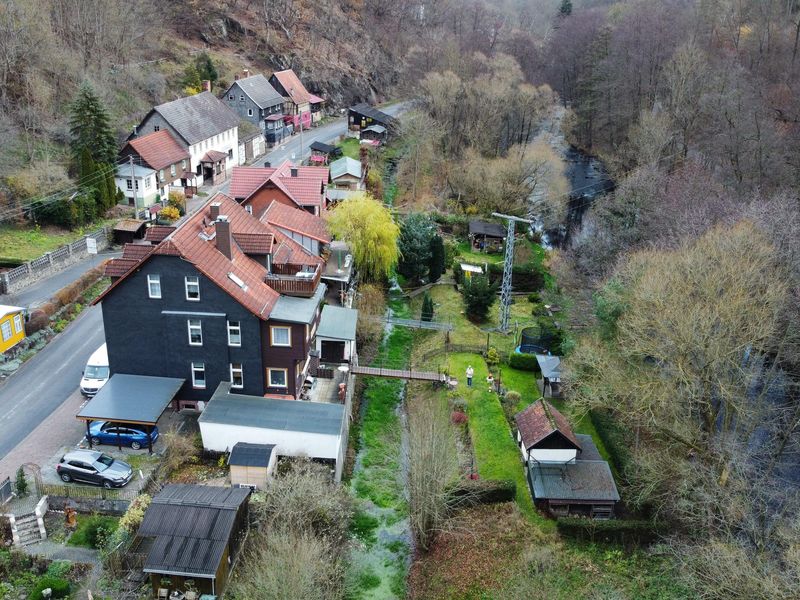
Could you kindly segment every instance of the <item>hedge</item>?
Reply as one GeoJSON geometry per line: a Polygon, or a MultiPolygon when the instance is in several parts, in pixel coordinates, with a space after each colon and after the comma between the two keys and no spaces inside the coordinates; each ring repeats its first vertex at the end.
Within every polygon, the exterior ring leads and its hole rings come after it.
{"type": "Polygon", "coordinates": [[[514,501],[516,497],[516,483],[512,480],[465,480],[460,482],[450,490],[450,497],[457,503],[464,502],[471,505],[497,503],[514,501]]]}
{"type": "Polygon", "coordinates": [[[516,353],[512,353],[509,357],[509,366],[516,369],[524,371],[538,372],[539,368],[538,363],[534,354],[516,353]]]}
{"type": "Polygon", "coordinates": [[[583,541],[594,542],[602,542],[646,544],[654,541],[668,529],[663,522],[647,520],[631,520],[617,519],[603,520],[575,517],[563,517],[557,519],[557,528],[559,533],[567,537],[583,541]]]}
{"type": "Polygon", "coordinates": [[[439,225],[442,232],[446,233],[450,233],[455,236],[461,238],[466,238],[468,234],[468,229],[469,217],[465,215],[447,214],[435,212],[430,215],[433,221],[439,225]]]}
{"type": "Polygon", "coordinates": [[[619,474],[624,478],[632,461],[630,449],[633,445],[630,439],[629,431],[619,426],[609,411],[598,409],[593,409],[589,413],[591,419],[599,436],[619,474]]]}

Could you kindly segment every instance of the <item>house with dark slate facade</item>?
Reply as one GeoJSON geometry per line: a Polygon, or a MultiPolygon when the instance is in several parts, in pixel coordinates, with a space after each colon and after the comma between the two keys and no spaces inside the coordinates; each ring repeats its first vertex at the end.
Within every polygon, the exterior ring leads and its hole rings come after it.
{"type": "Polygon", "coordinates": [[[283,115],[284,98],[270,83],[264,75],[258,74],[250,76],[247,70],[244,77],[236,76],[236,80],[232,83],[223,96],[223,101],[243,119],[259,127],[268,145],[273,146],[279,143],[289,135],[289,129],[284,126],[283,115]]]}
{"type": "MultiPolygon", "coordinates": [[[[176,407],[203,407],[221,382],[230,382],[232,393],[293,400],[300,396],[313,364],[314,338],[326,289],[320,278],[325,266],[319,245],[304,244],[304,237],[295,232],[309,228],[308,220],[322,220],[296,208],[300,220],[283,213],[271,221],[257,219],[235,200],[218,193],[199,211],[153,246],[126,247],[123,257],[110,261],[106,272],[115,279],[109,289],[100,296],[111,373],[183,378],[185,382],[176,396],[176,407]]],[[[327,238],[319,231],[307,232],[324,242],[327,238]]]]}

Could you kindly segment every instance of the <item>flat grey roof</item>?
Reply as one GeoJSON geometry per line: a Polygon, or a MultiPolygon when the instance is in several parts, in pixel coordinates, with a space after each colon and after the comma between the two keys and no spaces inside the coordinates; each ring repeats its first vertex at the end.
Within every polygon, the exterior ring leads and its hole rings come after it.
{"type": "Polygon", "coordinates": [[[311,323],[316,313],[317,308],[325,294],[327,288],[325,284],[320,283],[317,288],[314,295],[310,298],[293,297],[289,296],[281,295],[276,302],[269,316],[270,320],[301,323],[311,323]]]}
{"type": "Polygon", "coordinates": [[[141,424],[155,424],[160,416],[175,396],[185,381],[185,379],[122,374],[114,374],[93,398],[76,415],[79,420],[99,420],[141,424]]]}
{"type": "Polygon", "coordinates": [[[276,445],[273,444],[257,444],[253,443],[237,442],[232,449],[228,459],[228,464],[236,466],[261,467],[266,468],[269,464],[272,452],[276,445]]]}
{"type": "Polygon", "coordinates": [[[339,404],[274,399],[230,393],[230,382],[221,382],[214,394],[199,418],[199,422],[223,424],[257,428],[311,433],[337,436],[341,433],[342,421],[345,417],[344,406],[339,404]]]}
{"type": "Polygon", "coordinates": [[[325,338],[340,340],[355,340],[358,310],[330,305],[325,305],[322,311],[319,326],[317,330],[317,336],[325,338]]]}
{"type": "Polygon", "coordinates": [[[616,485],[608,463],[602,460],[579,460],[571,464],[542,466],[531,459],[529,467],[535,499],[540,499],[570,501],[585,501],[616,502],[620,500],[616,485]]]}

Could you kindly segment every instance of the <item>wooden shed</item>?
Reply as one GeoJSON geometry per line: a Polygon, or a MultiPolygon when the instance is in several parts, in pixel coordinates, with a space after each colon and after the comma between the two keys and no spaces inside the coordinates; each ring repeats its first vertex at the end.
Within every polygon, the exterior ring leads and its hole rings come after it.
{"type": "Polygon", "coordinates": [[[113,232],[114,242],[120,244],[133,243],[135,239],[141,239],[143,238],[147,221],[138,219],[122,219],[114,225],[113,232]]]}
{"type": "Polygon", "coordinates": [[[231,484],[253,486],[257,488],[264,488],[272,475],[276,460],[275,445],[238,442],[233,446],[228,462],[230,469],[231,484]]]}

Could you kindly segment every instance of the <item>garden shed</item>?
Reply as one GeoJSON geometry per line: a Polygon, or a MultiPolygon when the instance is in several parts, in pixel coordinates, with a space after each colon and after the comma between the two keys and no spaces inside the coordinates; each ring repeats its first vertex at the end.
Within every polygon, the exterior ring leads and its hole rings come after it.
{"type": "Polygon", "coordinates": [[[234,445],[228,460],[230,471],[231,485],[237,486],[247,486],[264,489],[274,470],[277,455],[274,451],[275,444],[260,444],[239,442],[234,445]]]}

